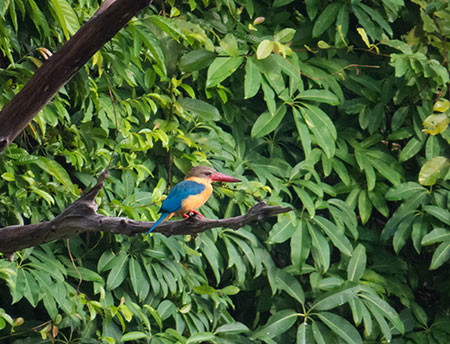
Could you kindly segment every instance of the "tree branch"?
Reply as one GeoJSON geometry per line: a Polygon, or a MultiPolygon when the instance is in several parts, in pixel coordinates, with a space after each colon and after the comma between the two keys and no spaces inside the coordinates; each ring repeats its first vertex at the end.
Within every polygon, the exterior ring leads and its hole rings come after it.
{"type": "MultiPolygon", "coordinates": [[[[111,232],[115,234],[125,234],[130,236],[147,232],[155,222],[137,221],[121,217],[111,217],[97,214],[97,205],[94,199],[103,186],[103,183],[107,176],[107,172],[103,171],[100,176],[96,185],[51,221],[36,224],[8,226],[0,229],[0,251],[8,255],[18,250],[38,245],[55,240],[69,238],[84,232],[111,232]]],[[[197,215],[185,220],[163,222],[154,231],[168,236],[189,234],[194,235],[216,227],[231,228],[235,230],[254,221],[261,221],[267,217],[291,211],[290,207],[267,206],[265,202],[260,202],[243,215],[224,219],[208,219],[197,215]]]]}
{"type": "Polygon", "coordinates": [[[59,51],[46,60],[24,87],[20,91],[0,112],[0,151],[6,148],[22,131],[34,117],[75,74],[90,58],[141,10],[150,4],[151,0],[105,0],[97,11],[59,51]]]}

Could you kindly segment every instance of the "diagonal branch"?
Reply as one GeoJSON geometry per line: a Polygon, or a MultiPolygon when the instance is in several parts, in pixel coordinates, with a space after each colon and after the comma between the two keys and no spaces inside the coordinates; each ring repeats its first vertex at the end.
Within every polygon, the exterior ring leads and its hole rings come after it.
{"type": "MultiPolygon", "coordinates": [[[[146,232],[155,222],[137,221],[121,217],[111,217],[98,214],[95,198],[103,186],[103,183],[107,176],[107,172],[103,171],[100,176],[96,185],[51,221],[36,224],[8,226],[0,229],[0,252],[7,254],[29,247],[36,246],[48,242],[72,237],[84,232],[111,232],[115,234],[125,234],[130,236],[146,232]]],[[[210,229],[220,227],[237,229],[255,221],[261,221],[268,217],[287,212],[293,210],[289,207],[268,206],[265,202],[260,202],[243,215],[224,219],[211,219],[195,216],[185,220],[163,222],[154,231],[168,236],[175,235],[197,234],[210,229]]]]}
{"type": "Polygon", "coordinates": [[[90,58],[140,11],[150,4],[151,0],[105,0],[97,11],[59,51],[46,60],[24,87],[20,91],[0,112],[0,151],[6,148],[38,113],[53,97],[63,85],[67,83],[75,74],[90,58]]]}

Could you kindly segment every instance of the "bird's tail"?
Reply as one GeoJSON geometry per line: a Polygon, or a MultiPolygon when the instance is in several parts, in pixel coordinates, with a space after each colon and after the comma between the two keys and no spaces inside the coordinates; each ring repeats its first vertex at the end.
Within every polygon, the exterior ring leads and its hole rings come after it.
{"type": "Polygon", "coordinates": [[[162,213],[160,217],[155,223],[148,231],[147,234],[148,234],[157,226],[163,221],[165,220],[170,213],[162,213]]]}

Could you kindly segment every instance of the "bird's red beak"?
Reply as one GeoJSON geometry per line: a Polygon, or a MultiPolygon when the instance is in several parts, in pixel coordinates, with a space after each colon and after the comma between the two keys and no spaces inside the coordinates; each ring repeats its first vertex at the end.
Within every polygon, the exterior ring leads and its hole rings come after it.
{"type": "Polygon", "coordinates": [[[216,172],[210,177],[212,181],[225,182],[241,182],[241,180],[227,175],[219,172],[216,172]]]}

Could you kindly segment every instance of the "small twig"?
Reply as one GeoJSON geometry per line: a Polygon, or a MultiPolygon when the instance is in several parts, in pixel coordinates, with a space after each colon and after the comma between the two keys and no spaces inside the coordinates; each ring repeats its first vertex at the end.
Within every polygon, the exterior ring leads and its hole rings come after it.
{"type": "Polygon", "coordinates": [[[68,238],[66,242],[67,244],[67,248],[71,262],[79,277],[79,281],[77,286],[76,293],[78,294],[80,293],[79,289],[81,285],[82,281],[82,276],[78,269],[76,265],[70,249],[69,238],[68,238]]]}

